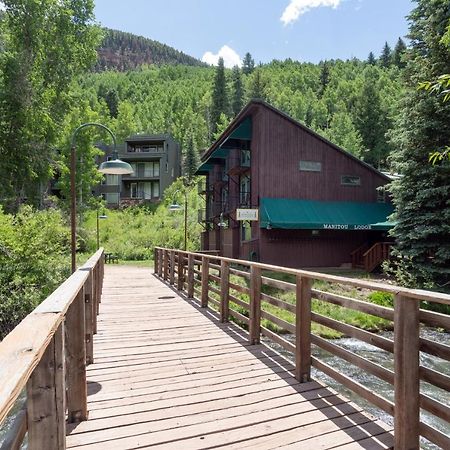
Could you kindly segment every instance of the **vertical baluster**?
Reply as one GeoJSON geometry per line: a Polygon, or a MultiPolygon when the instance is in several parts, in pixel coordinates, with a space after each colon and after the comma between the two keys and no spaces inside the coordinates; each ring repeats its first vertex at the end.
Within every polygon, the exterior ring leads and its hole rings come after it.
{"type": "Polygon", "coordinates": [[[194,255],[189,253],[188,258],[188,272],[187,279],[188,283],[187,290],[187,297],[190,298],[194,298],[194,255]]]}
{"type": "Polygon", "coordinates": [[[95,313],[93,299],[93,282],[92,271],[91,269],[89,275],[85,283],[84,290],[85,321],[85,337],[86,359],[86,364],[89,365],[94,362],[93,341],[94,329],[96,330],[97,317],[95,313]]]}
{"type": "Polygon", "coordinates": [[[159,250],[156,248],[154,248],[154,274],[158,274],[159,272],[159,250]]]}
{"type": "Polygon", "coordinates": [[[182,252],[178,252],[178,271],[177,286],[178,291],[182,291],[184,287],[184,255],[182,252]]]}
{"type": "Polygon", "coordinates": [[[221,260],[220,280],[221,278],[220,289],[221,294],[220,297],[220,319],[222,323],[228,322],[229,318],[229,264],[227,261],[221,260]]]}
{"type": "Polygon", "coordinates": [[[87,420],[88,416],[87,405],[86,363],[85,324],[85,314],[84,289],[82,288],[70,306],[66,315],[65,324],[66,353],[67,385],[67,399],[68,421],[69,423],[87,420]]]}
{"type": "Polygon", "coordinates": [[[203,308],[207,308],[208,306],[209,278],[209,260],[208,258],[203,256],[202,258],[201,279],[201,307],[203,308]]]}
{"type": "Polygon", "coordinates": [[[420,388],[419,377],[419,301],[396,294],[394,302],[394,367],[395,371],[394,386],[395,395],[394,428],[395,449],[414,449],[419,448],[419,417],[420,412],[419,397],[420,388]]]}
{"type": "Polygon", "coordinates": [[[175,275],[175,253],[172,249],[170,252],[170,281],[169,281],[171,285],[174,285],[175,275]]]}
{"type": "Polygon", "coordinates": [[[64,341],[64,324],[61,323],[48,346],[38,365],[34,370],[27,383],[27,410],[28,444],[28,450],[62,450],[66,449],[65,438],[65,370],[64,341]]]}
{"type": "Polygon", "coordinates": [[[249,340],[250,344],[257,344],[260,342],[261,302],[261,269],[253,265],[252,264],[250,272],[250,306],[249,317],[250,321],[249,326],[249,340]]]}
{"type": "Polygon", "coordinates": [[[168,250],[164,250],[164,275],[163,273],[164,280],[166,280],[167,282],[169,275],[169,255],[168,250]]]}
{"type": "Polygon", "coordinates": [[[312,280],[297,274],[296,281],[296,348],[295,352],[296,372],[296,379],[301,382],[306,382],[310,380],[311,360],[311,292],[312,280]]]}

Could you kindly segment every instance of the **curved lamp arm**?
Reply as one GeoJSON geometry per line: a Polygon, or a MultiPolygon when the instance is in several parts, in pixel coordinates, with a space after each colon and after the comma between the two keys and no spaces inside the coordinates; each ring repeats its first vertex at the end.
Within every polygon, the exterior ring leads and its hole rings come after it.
{"type": "Polygon", "coordinates": [[[103,129],[109,133],[112,138],[114,146],[114,154],[116,154],[116,140],[115,136],[111,130],[107,127],[106,126],[99,123],[91,122],[87,123],[85,123],[81,125],[75,129],[72,135],[71,144],[72,148],[75,144],[75,139],[78,132],[82,129],[89,126],[95,126],[100,128],[103,129]]]}

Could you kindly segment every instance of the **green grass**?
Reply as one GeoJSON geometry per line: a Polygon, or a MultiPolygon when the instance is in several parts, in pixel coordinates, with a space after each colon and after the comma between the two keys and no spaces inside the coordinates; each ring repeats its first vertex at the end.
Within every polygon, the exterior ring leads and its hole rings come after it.
{"type": "Polygon", "coordinates": [[[143,267],[153,268],[154,264],[153,260],[143,260],[139,261],[133,260],[119,260],[118,264],[121,265],[143,267]]]}

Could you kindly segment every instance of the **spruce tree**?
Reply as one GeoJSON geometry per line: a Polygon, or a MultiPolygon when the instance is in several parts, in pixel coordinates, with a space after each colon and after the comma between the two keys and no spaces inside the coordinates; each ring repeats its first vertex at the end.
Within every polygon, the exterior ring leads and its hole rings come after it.
{"type": "Polygon", "coordinates": [[[255,65],[255,63],[250,53],[247,52],[244,57],[242,67],[242,71],[245,75],[249,75],[250,74],[254,71],[255,65]]]}
{"type": "Polygon", "coordinates": [[[326,61],[322,62],[321,61],[320,68],[321,66],[320,81],[319,98],[322,97],[326,89],[326,88],[330,81],[330,72],[329,63],[326,61]]]}
{"type": "Polygon", "coordinates": [[[250,97],[251,99],[255,99],[266,100],[266,92],[265,94],[266,85],[265,81],[262,79],[261,75],[261,71],[262,70],[258,69],[254,72],[250,88],[250,97]]]}
{"type": "Polygon", "coordinates": [[[403,57],[407,49],[406,45],[403,40],[399,38],[393,52],[392,57],[392,63],[395,65],[399,68],[403,69],[406,65],[405,60],[404,62],[403,57]]]}
{"type": "Polygon", "coordinates": [[[368,56],[367,60],[367,64],[372,65],[376,65],[376,59],[373,52],[371,51],[368,56]]]}
{"type": "Polygon", "coordinates": [[[396,217],[397,223],[392,233],[396,240],[395,253],[399,262],[397,273],[399,281],[420,287],[432,287],[450,291],[450,161],[446,160],[433,166],[428,160],[430,151],[437,148],[442,148],[450,142],[450,103],[446,103],[422,90],[416,89],[419,81],[436,79],[439,75],[450,72],[450,49],[441,40],[450,18],[450,11],[447,0],[417,0],[418,5],[409,16],[410,28],[409,38],[411,42],[406,70],[409,87],[404,104],[404,110],[393,135],[397,150],[394,156],[394,169],[403,175],[391,188],[396,209],[396,217]]]}
{"type": "Polygon", "coordinates": [[[386,41],[379,59],[380,66],[386,68],[391,66],[392,64],[392,51],[388,43],[386,41]]]}
{"type": "Polygon", "coordinates": [[[190,183],[195,176],[195,173],[199,165],[199,156],[196,147],[192,131],[192,129],[187,140],[186,152],[185,152],[183,168],[184,175],[189,183],[190,183]]]}
{"type": "Polygon", "coordinates": [[[229,103],[227,86],[225,73],[224,62],[223,58],[219,58],[218,65],[216,69],[215,75],[212,95],[211,116],[211,128],[212,134],[215,134],[217,130],[217,124],[220,118],[221,114],[228,116],[229,112],[229,103]]]}
{"type": "Polygon", "coordinates": [[[238,66],[234,66],[232,73],[232,84],[233,88],[232,99],[232,110],[235,117],[239,113],[243,106],[244,100],[244,89],[241,76],[241,72],[238,66]]]}

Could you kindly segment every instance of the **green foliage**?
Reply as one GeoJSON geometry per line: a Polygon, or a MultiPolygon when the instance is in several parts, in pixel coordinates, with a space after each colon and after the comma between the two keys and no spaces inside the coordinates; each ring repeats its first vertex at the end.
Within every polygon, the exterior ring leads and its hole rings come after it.
{"type": "Polygon", "coordinates": [[[59,211],[49,210],[35,213],[30,206],[23,206],[16,215],[6,214],[0,208],[0,340],[59,285],[70,273],[70,267],[68,255],[69,231],[59,211]]]}
{"type": "Polygon", "coordinates": [[[417,83],[422,80],[434,80],[442,74],[450,73],[450,49],[442,41],[450,16],[447,0],[435,0],[431,1],[419,0],[416,8],[409,17],[411,46],[406,69],[409,87],[404,103],[404,110],[397,123],[397,130],[393,136],[393,140],[398,150],[393,156],[394,168],[404,176],[392,184],[392,190],[396,211],[397,224],[392,232],[397,242],[393,253],[397,258],[397,263],[394,269],[400,282],[408,282],[410,286],[431,287],[437,289],[447,289],[450,278],[450,205],[448,201],[450,197],[450,160],[443,160],[441,164],[432,166],[428,161],[430,149],[444,148],[450,141],[450,130],[448,126],[450,114],[450,103],[445,103],[421,90],[417,90],[417,83]]]}
{"type": "Polygon", "coordinates": [[[393,56],[391,48],[387,42],[386,41],[379,59],[379,63],[382,67],[386,68],[390,66],[392,64],[393,56]]]}
{"type": "Polygon", "coordinates": [[[251,99],[256,99],[265,100],[267,99],[266,94],[266,81],[262,75],[262,70],[259,68],[254,71],[251,81],[249,95],[251,99]]]}
{"type": "Polygon", "coordinates": [[[241,72],[238,66],[234,66],[232,73],[232,100],[231,105],[234,116],[236,116],[244,106],[244,88],[241,76],[241,72]]]}
{"type": "Polygon", "coordinates": [[[389,293],[385,292],[377,291],[373,291],[375,292],[371,292],[368,296],[368,299],[373,303],[382,306],[387,307],[391,307],[391,309],[394,305],[394,302],[393,295],[389,293]]]}
{"type": "Polygon", "coordinates": [[[109,70],[127,71],[136,69],[145,64],[180,64],[192,66],[205,66],[201,61],[162,43],[137,35],[116,30],[105,28],[103,30],[104,37],[98,50],[98,60],[94,70],[98,71],[109,70]]]}
{"type": "Polygon", "coordinates": [[[367,59],[367,64],[371,65],[375,65],[376,63],[376,59],[373,52],[370,52],[367,59]]]}
{"type": "MultiPolygon", "coordinates": [[[[197,179],[193,179],[191,184],[186,188],[183,183],[183,179],[179,179],[165,190],[165,198],[160,204],[152,206],[145,206],[131,207],[121,210],[108,210],[106,219],[100,221],[100,244],[108,252],[115,253],[121,260],[148,260],[152,258],[154,246],[162,246],[170,248],[183,248],[184,242],[184,209],[177,211],[169,211],[169,205],[174,202],[184,206],[184,197],[182,193],[187,188],[188,212],[188,250],[199,250],[201,227],[198,223],[198,209],[205,207],[201,204],[202,200],[198,195],[196,183],[197,179]]],[[[85,215],[84,227],[86,231],[86,251],[91,254],[96,248],[96,212],[92,211],[85,215]]]]}
{"type": "Polygon", "coordinates": [[[0,190],[0,198],[13,197],[19,202],[25,197],[30,201],[38,201],[40,196],[39,182],[48,180],[51,173],[50,161],[54,159],[54,147],[56,143],[58,130],[73,100],[70,89],[74,77],[91,67],[95,59],[95,48],[98,41],[99,33],[93,25],[93,0],[5,0],[2,26],[3,30],[3,47],[0,57],[0,70],[2,74],[0,93],[0,172],[2,179],[0,190]]]}
{"type": "Polygon", "coordinates": [[[244,75],[248,75],[252,73],[255,67],[255,64],[254,60],[249,52],[247,52],[244,57],[242,63],[242,71],[244,75]]]}
{"type": "Polygon", "coordinates": [[[399,37],[399,38],[394,49],[394,51],[392,55],[392,63],[398,67],[398,68],[403,69],[406,67],[405,56],[407,52],[407,48],[406,45],[403,40],[399,37]]]}
{"type": "Polygon", "coordinates": [[[189,183],[191,183],[195,176],[195,173],[200,164],[200,160],[197,149],[196,150],[194,139],[191,133],[189,137],[187,146],[185,152],[184,160],[183,164],[184,168],[184,175],[189,183]]]}
{"type": "Polygon", "coordinates": [[[211,116],[211,129],[213,134],[216,133],[219,121],[222,114],[228,117],[229,109],[229,97],[225,73],[224,62],[223,58],[219,58],[218,65],[216,69],[212,93],[211,116]]]}

